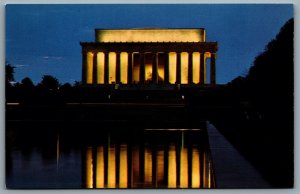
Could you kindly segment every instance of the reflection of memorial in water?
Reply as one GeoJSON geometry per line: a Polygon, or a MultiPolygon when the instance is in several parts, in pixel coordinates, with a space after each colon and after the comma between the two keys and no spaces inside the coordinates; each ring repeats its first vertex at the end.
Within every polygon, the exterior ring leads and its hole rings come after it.
{"type": "Polygon", "coordinates": [[[83,155],[83,186],[87,188],[213,188],[215,185],[212,164],[207,143],[203,138],[191,137],[198,133],[200,134],[200,130],[190,130],[184,131],[180,130],[159,132],[149,130],[145,132],[145,141],[137,143],[129,142],[126,143],[110,142],[87,147],[83,155]],[[163,134],[161,138],[155,139],[155,135],[163,134]],[[172,134],[167,138],[167,133],[172,134]],[[198,144],[194,141],[198,138],[198,144]],[[159,141],[164,138],[166,141],[159,141]]]}

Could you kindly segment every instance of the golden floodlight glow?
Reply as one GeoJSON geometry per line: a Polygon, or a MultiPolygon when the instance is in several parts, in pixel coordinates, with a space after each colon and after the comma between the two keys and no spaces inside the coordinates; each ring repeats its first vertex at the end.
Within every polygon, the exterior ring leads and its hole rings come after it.
{"type": "Polygon", "coordinates": [[[171,84],[175,84],[176,80],[176,63],[177,59],[176,56],[176,52],[170,52],[169,55],[169,81],[171,84]]]}
{"type": "Polygon", "coordinates": [[[200,53],[198,52],[194,52],[193,55],[193,83],[198,84],[200,80],[200,53]]]}
{"type": "Polygon", "coordinates": [[[149,80],[148,81],[152,80],[152,64],[150,63],[146,63],[145,66],[145,80],[149,80]]]}
{"type": "Polygon", "coordinates": [[[99,42],[205,42],[205,29],[96,29],[96,41],[99,42]]]}
{"type": "MultiPolygon", "coordinates": [[[[207,66],[207,59],[210,59],[211,57],[211,53],[209,52],[205,52],[204,55],[205,59],[204,60],[205,65],[204,66],[204,72],[205,72],[207,72],[207,68],[210,68],[208,67],[207,66]]],[[[208,83],[207,76],[207,74],[205,73],[204,76],[204,83],[208,83]]]]}
{"type": "Polygon", "coordinates": [[[119,173],[119,187],[122,188],[127,188],[128,180],[128,172],[127,165],[128,167],[127,150],[127,145],[123,144],[125,145],[120,145],[120,156],[119,173]]]}
{"type": "Polygon", "coordinates": [[[109,83],[111,84],[112,82],[116,82],[116,53],[114,52],[109,52],[109,83]]]}
{"type": "Polygon", "coordinates": [[[99,146],[97,149],[97,158],[96,175],[96,188],[104,188],[104,150],[103,146],[99,146]]]}
{"type": "MultiPolygon", "coordinates": [[[[159,81],[163,81],[165,76],[164,69],[165,64],[166,66],[164,59],[160,58],[163,57],[160,55],[158,55],[158,67],[157,71],[158,75],[158,79],[159,81]]],[[[163,55],[164,58],[166,56],[164,55],[163,55]]]]}
{"type": "Polygon", "coordinates": [[[203,187],[205,188],[209,187],[208,186],[207,182],[208,184],[207,178],[208,180],[207,171],[207,165],[206,152],[204,152],[203,156],[202,160],[203,158],[203,167],[202,171],[203,175],[203,187]]]}
{"type": "Polygon", "coordinates": [[[192,150],[192,184],[192,188],[200,188],[200,160],[199,153],[198,149],[194,147],[192,150]]]}
{"type": "Polygon", "coordinates": [[[87,70],[86,74],[87,72],[86,78],[87,76],[87,84],[92,84],[93,82],[93,54],[92,52],[88,52],[87,55],[87,70]]]}
{"type": "Polygon", "coordinates": [[[115,146],[113,145],[108,148],[108,170],[107,183],[107,187],[110,188],[116,188],[116,159],[115,146]]]}
{"type": "Polygon", "coordinates": [[[93,188],[93,160],[92,151],[92,147],[88,147],[86,151],[86,187],[89,188],[93,188]]]}
{"type": "Polygon", "coordinates": [[[188,188],[188,155],[187,148],[182,148],[180,154],[180,188],[188,188]]]}
{"type": "Polygon", "coordinates": [[[187,84],[188,82],[188,53],[186,52],[182,52],[181,55],[181,83],[183,84],[187,84]]]}
{"type": "Polygon", "coordinates": [[[85,84],[138,84],[175,84],[175,83],[187,85],[194,84],[207,84],[216,85],[216,53],[218,49],[218,42],[206,42],[206,32],[204,28],[179,28],[175,29],[167,28],[133,28],[131,29],[95,29],[95,42],[80,42],[82,49],[82,82],[85,84]],[[207,58],[209,59],[206,65],[207,58]],[[211,80],[206,79],[211,77],[211,80]],[[205,71],[208,70],[209,74],[205,71]]]}
{"type": "Polygon", "coordinates": [[[99,52],[97,56],[97,83],[99,84],[103,84],[104,82],[104,54],[103,52],[99,52]]]}
{"type": "Polygon", "coordinates": [[[164,150],[158,150],[157,153],[156,169],[156,180],[158,185],[163,184],[164,182],[164,150]]]}
{"type": "Polygon", "coordinates": [[[121,83],[126,84],[127,84],[128,72],[128,54],[125,52],[121,52],[120,57],[120,59],[121,75],[120,74],[121,78],[120,79],[121,83]]]}
{"type": "Polygon", "coordinates": [[[168,188],[176,188],[176,169],[177,171],[176,166],[176,150],[174,145],[170,145],[169,149],[168,166],[168,188]]]}
{"type": "Polygon", "coordinates": [[[139,80],[140,74],[140,68],[139,59],[138,59],[140,55],[138,53],[134,53],[133,56],[134,65],[133,66],[133,81],[135,82],[139,82],[140,78],[139,80]]]}
{"type": "Polygon", "coordinates": [[[150,149],[149,148],[145,148],[144,159],[144,180],[146,184],[151,184],[152,182],[152,153],[150,149]]]}

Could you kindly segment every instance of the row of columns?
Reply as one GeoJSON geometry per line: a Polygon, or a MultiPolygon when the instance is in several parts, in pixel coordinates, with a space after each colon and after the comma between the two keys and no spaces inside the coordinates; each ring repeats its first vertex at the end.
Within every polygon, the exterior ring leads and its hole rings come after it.
{"type": "MultiPolygon", "coordinates": [[[[152,53],[152,80],[154,83],[158,83],[158,53],[152,53]]],[[[210,84],[216,84],[216,54],[211,52],[210,75],[210,84]]],[[[133,83],[133,52],[128,52],[128,60],[127,79],[128,85],[133,83]]],[[[139,61],[140,67],[140,73],[139,78],[140,83],[145,83],[145,53],[139,53],[140,55],[139,61]]],[[[109,52],[104,52],[104,84],[109,84],[109,52]]],[[[205,53],[200,52],[200,78],[199,83],[204,85],[205,81],[205,53]]],[[[188,84],[193,83],[193,52],[188,52],[188,84]]],[[[181,85],[181,52],[177,52],[176,56],[177,60],[176,61],[176,83],[181,85]]],[[[97,65],[98,61],[97,60],[97,52],[93,52],[93,68],[92,83],[88,84],[97,84],[97,72],[98,74],[97,65]]],[[[116,52],[116,83],[120,83],[121,73],[121,67],[120,52],[116,52]]],[[[83,53],[82,70],[82,79],[83,83],[87,83],[87,53],[83,53]]],[[[165,56],[164,75],[164,83],[169,84],[169,57],[168,52],[165,56]]]]}

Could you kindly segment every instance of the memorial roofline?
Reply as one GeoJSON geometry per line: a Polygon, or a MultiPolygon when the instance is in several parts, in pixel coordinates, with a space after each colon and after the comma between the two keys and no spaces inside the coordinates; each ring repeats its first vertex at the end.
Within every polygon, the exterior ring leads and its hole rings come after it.
{"type": "Polygon", "coordinates": [[[205,28],[168,28],[152,27],[147,28],[149,27],[145,28],[95,28],[95,31],[100,30],[205,30],[205,28]]]}
{"type": "Polygon", "coordinates": [[[147,42],[148,41],[140,42],[122,42],[118,41],[112,42],[95,42],[89,41],[91,42],[80,42],[80,44],[110,44],[114,43],[119,44],[137,44],[142,43],[146,44],[161,43],[170,43],[174,44],[183,43],[192,44],[192,43],[209,44],[218,43],[217,41],[203,42],[199,41],[195,42],[178,42],[166,41],[160,42],[162,41],[157,42],[159,41],[147,42]]]}

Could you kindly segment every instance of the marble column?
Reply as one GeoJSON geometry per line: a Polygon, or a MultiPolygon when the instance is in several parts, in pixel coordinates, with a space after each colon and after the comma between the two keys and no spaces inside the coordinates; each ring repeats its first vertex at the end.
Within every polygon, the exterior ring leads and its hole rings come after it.
{"type": "Polygon", "coordinates": [[[205,84],[204,81],[205,81],[204,79],[206,71],[205,73],[204,69],[205,71],[205,54],[206,53],[202,52],[200,54],[200,84],[205,84]]]}
{"type": "Polygon", "coordinates": [[[193,54],[194,53],[190,52],[188,54],[188,84],[192,84],[193,82],[193,54]]]}
{"type": "Polygon", "coordinates": [[[216,53],[211,53],[211,57],[210,70],[210,84],[215,85],[216,83],[216,53]]]}
{"type": "Polygon", "coordinates": [[[105,52],[104,55],[104,84],[109,84],[109,52],[105,52]]]}
{"type": "Polygon", "coordinates": [[[133,56],[132,52],[128,52],[128,72],[127,70],[128,75],[127,80],[128,78],[128,84],[132,84],[132,83],[133,79],[132,81],[133,73],[133,67],[132,60],[133,62],[132,58],[133,56]]]}
{"type": "Polygon", "coordinates": [[[176,63],[176,82],[177,84],[181,84],[181,52],[177,52],[176,63]]]}
{"type": "Polygon", "coordinates": [[[95,52],[93,54],[93,84],[97,84],[97,80],[98,74],[97,76],[98,72],[98,68],[97,70],[98,66],[97,55],[99,53],[95,52]]]}

